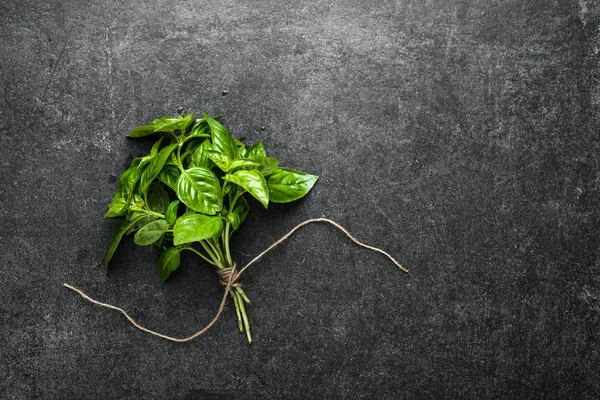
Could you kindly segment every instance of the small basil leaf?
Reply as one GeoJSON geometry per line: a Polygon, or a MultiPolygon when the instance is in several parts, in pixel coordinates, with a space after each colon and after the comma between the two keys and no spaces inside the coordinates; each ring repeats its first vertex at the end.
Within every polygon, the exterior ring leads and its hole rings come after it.
{"type": "Polygon", "coordinates": [[[213,215],[222,209],[223,204],[221,194],[221,189],[218,178],[212,171],[204,167],[195,167],[186,170],[180,175],[176,185],[176,192],[178,197],[185,205],[194,210],[206,214],[213,215]]]}
{"type": "Polygon", "coordinates": [[[240,220],[239,215],[234,212],[228,212],[227,214],[227,218],[234,230],[237,230],[240,224],[240,220]]]}
{"type": "Polygon", "coordinates": [[[229,170],[232,171],[241,168],[256,168],[260,166],[261,166],[261,162],[255,160],[243,159],[235,159],[230,163],[229,170]]]}
{"type": "Polygon", "coordinates": [[[141,159],[139,163],[141,165],[147,164],[148,163],[154,159],[158,153],[161,144],[164,137],[161,137],[153,146],[151,150],[150,154],[142,158],[141,159]]]}
{"type": "Polygon", "coordinates": [[[255,170],[240,170],[232,174],[228,174],[223,177],[224,180],[228,181],[240,186],[261,202],[262,205],[266,208],[268,207],[269,197],[269,193],[265,179],[259,171],[255,170]]]}
{"type": "Polygon", "coordinates": [[[178,268],[180,264],[180,250],[171,246],[161,253],[161,256],[159,257],[158,264],[159,273],[160,277],[163,282],[168,278],[170,274],[178,268]]]}
{"type": "Polygon", "coordinates": [[[195,167],[201,167],[212,168],[212,163],[207,153],[207,151],[211,150],[211,144],[209,140],[204,140],[195,150],[192,155],[192,162],[195,167]]]}
{"type": "Polygon", "coordinates": [[[258,168],[262,173],[264,175],[270,174],[271,173],[279,166],[279,162],[277,158],[268,157],[264,156],[255,156],[251,158],[261,164],[258,168]]]}
{"type": "Polygon", "coordinates": [[[178,245],[212,238],[219,236],[223,226],[222,218],[218,216],[209,216],[201,214],[188,214],[179,217],[175,223],[173,230],[174,239],[173,240],[174,245],[178,245]]]}
{"type": "Polygon", "coordinates": [[[205,150],[204,153],[207,157],[215,163],[219,168],[225,172],[229,172],[232,159],[228,156],[220,151],[212,150],[205,150]]]}
{"type": "Polygon", "coordinates": [[[149,223],[138,230],[134,238],[134,242],[140,246],[144,246],[149,245],[157,241],[160,237],[167,229],[167,223],[164,219],[160,219],[149,223]]]}
{"type": "Polygon", "coordinates": [[[165,218],[167,222],[169,225],[173,225],[175,223],[177,216],[178,207],[180,202],[179,200],[173,200],[168,206],[167,210],[165,214],[165,218]]]}
{"type": "Polygon", "coordinates": [[[142,193],[146,192],[150,184],[156,177],[161,171],[171,153],[178,145],[177,143],[164,147],[158,154],[150,163],[144,172],[141,178],[141,184],[140,184],[142,193]]]}
{"type": "Polygon", "coordinates": [[[203,113],[204,118],[210,126],[212,138],[212,145],[213,149],[222,153],[233,159],[238,158],[239,152],[236,141],[226,128],[220,123],[205,113],[203,113]]]}
{"type": "Polygon", "coordinates": [[[249,205],[243,196],[240,196],[237,201],[233,212],[228,212],[227,217],[231,224],[234,229],[237,230],[246,217],[249,209],[249,205]]]}
{"type": "Polygon", "coordinates": [[[128,137],[133,138],[137,138],[146,136],[151,134],[155,132],[154,127],[155,126],[149,125],[143,125],[145,126],[140,126],[135,128],[129,133],[128,137]]]}
{"type": "Polygon", "coordinates": [[[117,193],[109,205],[109,209],[103,218],[107,218],[118,217],[124,215],[127,211],[129,205],[126,198],[120,197],[120,193],[117,193]]]}
{"type": "Polygon", "coordinates": [[[127,236],[128,235],[146,225],[151,222],[155,221],[157,218],[156,216],[150,215],[143,213],[137,213],[131,217],[137,220],[136,221],[133,225],[132,224],[126,232],[127,236]]]}
{"type": "Polygon", "coordinates": [[[161,214],[165,212],[169,204],[169,194],[164,188],[163,184],[160,183],[153,186],[148,197],[148,205],[151,210],[161,214]]]}
{"type": "Polygon", "coordinates": [[[245,157],[249,158],[253,158],[255,156],[261,156],[266,157],[266,155],[262,141],[259,141],[255,143],[246,151],[245,157]]]}
{"type": "Polygon", "coordinates": [[[284,203],[293,201],[301,198],[307,194],[314,185],[318,178],[318,176],[311,175],[297,170],[286,168],[277,168],[271,174],[267,176],[267,184],[269,192],[269,197],[272,202],[279,203],[284,203]]]}
{"type": "Polygon", "coordinates": [[[176,190],[177,181],[180,176],[180,172],[179,168],[175,165],[170,164],[166,164],[157,176],[158,179],[170,187],[171,189],[176,190]]]}
{"type": "Polygon", "coordinates": [[[138,219],[131,221],[124,220],[120,221],[112,235],[110,244],[109,249],[105,257],[104,262],[105,268],[108,269],[108,265],[123,236],[130,227],[137,222],[138,219]]]}

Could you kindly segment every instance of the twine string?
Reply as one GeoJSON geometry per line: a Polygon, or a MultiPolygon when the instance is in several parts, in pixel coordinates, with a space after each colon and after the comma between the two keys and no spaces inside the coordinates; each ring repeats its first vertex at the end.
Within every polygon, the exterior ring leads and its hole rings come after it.
{"type": "Polygon", "coordinates": [[[211,328],[219,318],[224,309],[228,295],[232,287],[241,287],[239,279],[243,272],[251,265],[263,257],[267,253],[290,237],[298,229],[308,224],[316,222],[325,222],[331,224],[345,233],[347,237],[359,246],[378,252],[386,256],[401,270],[408,273],[409,271],[405,268],[388,253],[381,249],[363,243],[350,234],[344,227],[337,223],[326,218],[316,218],[307,220],[297,225],[286,234],[258,255],[242,268],[237,271],[235,262],[231,267],[222,269],[218,271],[221,284],[225,286],[223,297],[216,314],[210,322],[203,328],[192,335],[184,338],[177,338],[163,334],[149,329],[141,325],[135,320],[122,308],[109,304],[98,301],[90,297],[80,290],[66,283],[63,286],[74,291],[86,300],[97,305],[118,311],[124,315],[130,323],[138,329],[158,337],[171,341],[180,343],[190,341],[201,335],[211,328]]]}

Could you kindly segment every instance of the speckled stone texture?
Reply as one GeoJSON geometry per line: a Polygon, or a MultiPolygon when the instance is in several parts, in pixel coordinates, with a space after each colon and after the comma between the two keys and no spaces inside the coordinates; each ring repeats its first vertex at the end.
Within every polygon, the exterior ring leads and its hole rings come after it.
{"type": "Polygon", "coordinates": [[[513,0],[165,1],[44,1],[10,0],[0,3],[0,151],[1,173],[0,204],[0,399],[384,398],[539,398],[592,399],[600,397],[600,155],[599,3],[589,0],[513,0]],[[157,276],[156,255],[127,241],[117,252],[108,275],[101,265],[115,221],[101,220],[120,174],[132,157],[149,150],[151,140],[126,140],[128,130],[157,117],[175,113],[179,109],[225,114],[224,124],[249,143],[262,138],[268,151],[287,165],[322,176],[311,194],[297,204],[273,205],[266,211],[253,201],[249,217],[232,243],[234,258],[242,265],[303,219],[326,216],[344,225],[360,239],[389,251],[411,270],[412,276],[398,271],[385,257],[353,245],[344,235],[328,225],[307,226],[249,270],[242,280],[252,301],[249,310],[255,342],[250,347],[239,332],[232,304],[210,332],[187,345],[167,342],[135,330],[120,314],[91,305],[60,285],[68,281],[101,300],[122,306],[147,326],[172,335],[189,335],[211,320],[222,294],[215,272],[187,253],[179,270],[164,285],[157,276]]]}

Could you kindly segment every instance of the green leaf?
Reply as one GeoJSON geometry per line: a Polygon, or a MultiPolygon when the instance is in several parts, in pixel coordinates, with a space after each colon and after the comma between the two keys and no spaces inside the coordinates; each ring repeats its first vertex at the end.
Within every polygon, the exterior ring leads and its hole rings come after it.
{"type": "Polygon", "coordinates": [[[222,209],[223,204],[221,194],[221,189],[218,178],[210,169],[203,167],[195,167],[186,170],[182,173],[177,181],[176,188],[176,192],[178,197],[185,205],[194,210],[206,214],[213,215],[222,209]]]}
{"type": "Polygon", "coordinates": [[[129,204],[127,199],[123,198],[120,193],[116,193],[112,201],[109,205],[109,209],[104,216],[104,218],[109,218],[122,216],[127,212],[129,204]]]}
{"type": "Polygon", "coordinates": [[[173,231],[174,238],[173,241],[174,245],[178,245],[212,238],[219,236],[223,226],[222,218],[218,216],[209,216],[201,214],[187,214],[178,218],[174,226],[173,231]]]}
{"type": "Polygon", "coordinates": [[[264,156],[255,156],[251,159],[260,163],[260,164],[258,168],[262,173],[263,175],[267,175],[273,172],[279,166],[279,162],[277,158],[268,157],[264,156]]]}
{"type": "Polygon", "coordinates": [[[195,150],[192,155],[192,163],[194,167],[205,167],[210,169],[212,167],[212,163],[206,151],[211,151],[211,144],[209,140],[204,140],[195,150]]]}
{"type": "Polygon", "coordinates": [[[131,138],[137,138],[149,135],[156,132],[163,132],[172,133],[176,130],[184,132],[189,125],[194,122],[194,112],[186,116],[180,116],[177,118],[165,117],[154,120],[146,125],[135,128],[128,136],[131,138]]]}
{"type": "Polygon", "coordinates": [[[109,249],[105,257],[104,262],[105,268],[108,269],[108,265],[123,236],[128,229],[137,222],[140,217],[135,220],[131,221],[124,220],[120,221],[112,235],[110,244],[109,249]]]}
{"type": "Polygon", "coordinates": [[[153,186],[148,197],[148,205],[151,210],[158,213],[164,213],[167,208],[169,204],[169,194],[164,188],[163,183],[158,183],[153,186]]]}
{"type": "Polygon", "coordinates": [[[227,217],[235,231],[237,229],[245,219],[249,210],[249,206],[246,200],[243,196],[239,196],[237,200],[233,212],[227,213],[227,217]]]}
{"type": "Polygon", "coordinates": [[[266,208],[268,207],[269,197],[269,193],[265,179],[259,171],[255,170],[240,170],[232,174],[228,174],[223,177],[224,180],[231,182],[240,186],[261,202],[262,205],[266,208]]]}
{"type": "Polygon", "coordinates": [[[252,158],[255,156],[259,156],[266,157],[266,155],[262,141],[257,141],[259,142],[254,143],[246,152],[245,156],[248,158],[252,158]]]}
{"type": "Polygon", "coordinates": [[[239,152],[236,141],[226,128],[220,123],[205,113],[203,113],[204,118],[210,126],[212,137],[212,146],[213,150],[218,151],[226,155],[232,159],[238,158],[239,152]]]}
{"type": "Polygon", "coordinates": [[[134,242],[140,246],[144,246],[149,245],[157,241],[167,229],[167,223],[164,219],[160,219],[149,223],[138,230],[134,238],[134,242]]]}
{"type": "Polygon", "coordinates": [[[156,177],[161,171],[171,153],[178,145],[176,142],[162,149],[154,159],[150,163],[142,175],[140,185],[142,193],[146,192],[150,184],[156,177]]]}
{"type": "Polygon", "coordinates": [[[260,167],[261,163],[255,160],[243,159],[236,159],[231,162],[229,167],[229,171],[232,171],[241,168],[255,168],[260,167]]]}
{"type": "Polygon", "coordinates": [[[158,151],[162,142],[164,138],[165,137],[162,137],[152,146],[150,154],[142,158],[141,159],[139,163],[141,165],[147,164],[148,163],[154,159],[158,153],[158,151]]]}
{"type": "Polygon", "coordinates": [[[219,168],[225,172],[228,172],[230,167],[232,160],[229,156],[219,151],[213,150],[205,150],[206,156],[216,164],[219,168]]]}
{"type": "Polygon", "coordinates": [[[170,274],[178,268],[180,264],[180,250],[176,248],[172,247],[162,252],[159,258],[158,263],[159,273],[160,277],[163,282],[168,278],[170,274]]]}
{"type": "Polygon", "coordinates": [[[180,170],[176,165],[166,164],[157,176],[158,179],[170,187],[171,189],[176,190],[178,180],[180,176],[180,170]]]}
{"type": "Polygon", "coordinates": [[[154,127],[155,126],[149,125],[143,125],[145,126],[140,126],[135,128],[129,133],[128,137],[133,138],[137,138],[146,136],[151,134],[155,132],[154,127]]]}
{"type": "Polygon", "coordinates": [[[129,227],[126,233],[128,235],[146,225],[151,222],[155,221],[158,217],[151,215],[150,215],[143,213],[136,213],[135,217],[134,218],[136,221],[133,225],[129,227]]]}
{"type": "Polygon", "coordinates": [[[267,184],[269,192],[269,197],[272,202],[279,203],[284,203],[293,201],[301,198],[307,194],[314,185],[318,178],[318,176],[311,175],[297,170],[286,168],[276,168],[271,174],[267,176],[267,184]]]}
{"type": "Polygon", "coordinates": [[[165,214],[165,218],[167,222],[169,225],[173,225],[175,223],[177,216],[178,207],[180,202],[179,200],[173,200],[168,206],[167,210],[165,214]]]}

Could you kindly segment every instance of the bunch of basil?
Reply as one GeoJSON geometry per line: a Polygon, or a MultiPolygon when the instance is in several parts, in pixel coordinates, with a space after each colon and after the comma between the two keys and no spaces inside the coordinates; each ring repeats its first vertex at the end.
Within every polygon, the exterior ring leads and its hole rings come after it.
{"type": "MultiPolygon", "coordinates": [[[[205,113],[200,120],[192,113],[186,116],[159,118],[146,125],[135,128],[127,137],[137,138],[156,133],[164,133],[153,146],[148,155],[134,159],[130,167],[121,175],[116,192],[105,217],[123,217],[116,227],[104,262],[106,268],[124,235],[134,234],[134,242],[141,246],[150,246],[159,250],[158,268],[161,279],[165,280],[180,266],[180,251],[190,250],[218,269],[232,268],[233,264],[229,245],[231,236],[244,220],[250,207],[243,195],[250,194],[266,208],[270,202],[283,203],[300,199],[310,191],[318,177],[292,169],[279,167],[278,159],[267,156],[260,140],[248,148],[228,132],[218,120],[205,113]]],[[[250,329],[244,303],[250,303],[241,287],[233,287],[230,292],[235,304],[240,331],[245,332],[251,343],[250,329]]]]}

